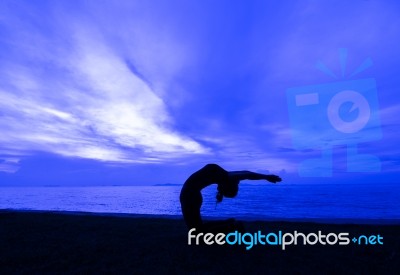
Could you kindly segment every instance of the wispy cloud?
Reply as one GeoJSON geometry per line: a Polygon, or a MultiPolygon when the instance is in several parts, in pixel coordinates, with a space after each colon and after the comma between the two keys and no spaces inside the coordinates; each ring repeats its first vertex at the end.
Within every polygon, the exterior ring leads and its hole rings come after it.
{"type": "Polygon", "coordinates": [[[19,159],[17,158],[7,158],[3,160],[0,160],[0,172],[13,173],[17,171],[18,171],[19,167],[19,159]]]}
{"type": "MultiPolygon", "coordinates": [[[[149,83],[133,72],[122,53],[111,47],[104,38],[90,26],[86,26],[81,22],[73,22],[69,28],[64,29],[62,42],[46,36],[45,31],[37,27],[31,35],[24,32],[26,23],[21,23],[17,26],[8,26],[10,32],[24,33],[29,39],[20,40],[4,39],[7,44],[13,43],[20,52],[7,57],[0,69],[3,76],[0,86],[0,154],[9,155],[10,150],[20,156],[33,151],[49,152],[65,156],[94,159],[102,161],[147,163],[176,158],[193,154],[204,154],[208,152],[206,148],[174,127],[174,120],[169,114],[164,101],[149,85],[149,83]],[[31,45],[37,44],[36,48],[25,44],[30,39],[31,45]]],[[[13,172],[12,166],[17,163],[6,159],[1,166],[2,171],[13,172]]],[[[57,31],[57,24],[52,31],[57,31]]],[[[64,19],[74,20],[65,16],[64,19]]]]}
{"type": "MultiPolygon", "coordinates": [[[[260,3],[233,7],[226,1],[217,5],[185,3],[129,1],[118,2],[110,1],[82,1],[74,2],[61,0],[56,2],[0,1],[0,151],[1,171],[14,172],[21,158],[39,151],[65,156],[111,162],[115,165],[130,163],[186,164],[195,166],[199,163],[216,162],[230,169],[247,169],[296,172],[297,164],[304,159],[318,154],[318,148],[307,151],[294,151],[291,141],[295,130],[290,124],[285,92],[287,88],[335,81],[318,72],[314,67],[316,60],[323,60],[335,73],[340,72],[337,47],[349,47],[348,72],[369,56],[384,68],[388,63],[392,68],[378,69],[372,74],[380,87],[383,78],[391,69],[393,76],[398,66],[393,44],[398,33],[396,14],[389,4],[371,1],[338,4],[309,1],[296,6],[286,3],[260,3]]],[[[386,158],[388,163],[394,159],[397,152],[390,148],[395,140],[398,108],[387,109],[394,97],[379,88],[383,139],[367,148],[369,152],[386,158]]],[[[311,138],[309,133],[298,133],[308,142],[330,138],[330,132],[321,132],[311,138]]]]}

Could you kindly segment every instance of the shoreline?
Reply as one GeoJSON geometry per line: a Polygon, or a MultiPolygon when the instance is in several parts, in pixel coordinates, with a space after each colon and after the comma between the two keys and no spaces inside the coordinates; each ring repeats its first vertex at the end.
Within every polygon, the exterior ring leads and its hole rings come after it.
{"type": "MultiPolygon", "coordinates": [[[[367,219],[345,218],[338,218],[334,219],[324,218],[284,218],[268,217],[247,217],[235,216],[236,221],[237,220],[248,222],[280,222],[303,223],[329,224],[348,225],[400,225],[400,219],[367,219]]],[[[21,209],[0,209],[0,214],[5,213],[44,213],[68,215],[89,216],[114,217],[139,218],[155,218],[179,220],[183,219],[181,215],[162,215],[144,214],[126,213],[104,212],[69,211],[61,210],[43,210],[21,209]]],[[[203,220],[220,220],[232,218],[227,216],[216,217],[212,216],[203,216],[203,220]]]]}

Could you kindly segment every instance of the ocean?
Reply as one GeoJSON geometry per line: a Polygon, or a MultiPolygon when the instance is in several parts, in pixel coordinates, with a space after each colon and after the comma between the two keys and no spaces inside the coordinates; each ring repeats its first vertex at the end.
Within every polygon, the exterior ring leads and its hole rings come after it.
{"type": "MultiPolygon", "coordinates": [[[[349,184],[279,184],[275,185],[241,184],[238,196],[233,199],[224,198],[223,202],[215,205],[216,185],[211,186],[203,190],[203,205],[201,211],[203,216],[212,217],[231,217],[243,219],[284,220],[369,220],[374,222],[385,221],[400,222],[400,189],[398,184],[373,185],[349,184]]],[[[104,186],[100,187],[0,187],[0,209],[29,210],[70,211],[102,213],[136,214],[181,216],[179,198],[180,186],[104,186]]]]}

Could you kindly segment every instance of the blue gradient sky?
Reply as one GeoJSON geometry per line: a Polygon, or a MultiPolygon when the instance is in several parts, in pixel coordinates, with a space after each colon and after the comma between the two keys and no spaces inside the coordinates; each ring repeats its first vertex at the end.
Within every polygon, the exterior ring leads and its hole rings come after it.
{"type": "Polygon", "coordinates": [[[80,185],[181,183],[192,172],[207,163],[214,162],[229,170],[249,170],[278,173],[288,182],[395,182],[399,175],[399,117],[400,109],[399,84],[400,4],[396,1],[241,1],[131,1],[0,1],[0,185],[80,185]],[[374,65],[353,78],[376,78],[383,139],[360,144],[360,151],[378,156],[383,167],[379,173],[346,173],[345,146],[335,146],[333,178],[298,178],[298,165],[302,160],[320,155],[319,149],[299,151],[293,149],[286,94],[287,88],[338,81],[317,70],[315,64],[321,59],[336,75],[340,75],[338,48],[348,48],[347,72],[353,71],[369,56],[374,65]]]}

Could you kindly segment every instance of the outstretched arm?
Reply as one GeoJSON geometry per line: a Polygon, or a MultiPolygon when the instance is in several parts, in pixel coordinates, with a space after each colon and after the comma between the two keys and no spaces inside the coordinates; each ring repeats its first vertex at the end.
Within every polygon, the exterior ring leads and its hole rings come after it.
{"type": "Polygon", "coordinates": [[[269,181],[273,183],[276,183],[281,181],[281,179],[279,176],[273,175],[269,175],[263,174],[247,171],[231,171],[233,172],[228,172],[228,176],[235,180],[241,181],[242,180],[265,180],[269,181]]]}

